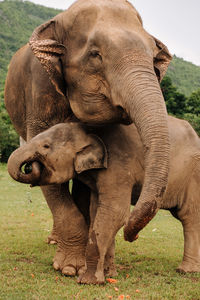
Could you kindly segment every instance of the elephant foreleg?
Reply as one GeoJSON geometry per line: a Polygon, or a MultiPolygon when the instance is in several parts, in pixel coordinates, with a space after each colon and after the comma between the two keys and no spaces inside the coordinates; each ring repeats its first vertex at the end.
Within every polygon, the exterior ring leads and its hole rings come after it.
{"type": "MultiPolygon", "coordinates": [[[[90,229],[87,247],[86,248],[86,265],[87,269],[85,273],[79,277],[78,281],[79,283],[96,284],[100,284],[104,283],[105,279],[104,270],[106,263],[106,256],[111,249],[112,252],[113,243],[115,236],[117,232],[125,223],[129,210],[130,206],[130,202],[131,196],[130,189],[126,188],[127,192],[118,191],[112,192],[112,196],[107,195],[102,192],[99,193],[98,206],[96,214],[93,225],[90,229]]],[[[104,190],[109,190],[110,188],[104,185],[104,190]]]]}
{"type": "Polygon", "coordinates": [[[69,192],[68,184],[63,184],[61,185],[43,186],[42,189],[44,195],[51,210],[53,216],[54,226],[56,237],[58,243],[57,250],[55,256],[53,260],[53,267],[57,270],[61,270],[63,274],[73,276],[77,274],[81,274],[85,268],[85,249],[87,241],[88,235],[88,228],[86,224],[83,216],[78,209],[73,200],[69,192]]]}
{"type": "MultiPolygon", "coordinates": [[[[115,239],[113,239],[113,240],[110,247],[108,249],[107,253],[105,257],[104,266],[104,274],[111,277],[114,276],[118,275],[117,274],[115,263],[115,239]]],[[[90,204],[90,218],[91,222],[90,223],[90,231],[92,230],[94,223],[98,207],[98,196],[95,192],[91,191],[90,204]]]]}
{"type": "Polygon", "coordinates": [[[104,268],[104,272],[105,276],[110,277],[118,276],[116,275],[118,274],[117,272],[115,262],[115,239],[113,239],[113,241],[110,247],[107,252],[106,256],[105,257],[104,268]]]}

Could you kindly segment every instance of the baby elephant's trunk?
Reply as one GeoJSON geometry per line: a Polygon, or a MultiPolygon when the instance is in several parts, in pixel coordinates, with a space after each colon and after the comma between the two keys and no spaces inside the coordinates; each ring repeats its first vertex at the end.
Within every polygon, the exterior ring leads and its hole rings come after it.
{"type": "Polygon", "coordinates": [[[15,180],[24,183],[32,184],[36,185],[39,182],[41,174],[41,164],[33,159],[35,157],[31,157],[31,153],[30,152],[27,148],[28,148],[28,145],[24,145],[13,152],[9,158],[8,163],[8,171],[11,177],[15,180]]]}

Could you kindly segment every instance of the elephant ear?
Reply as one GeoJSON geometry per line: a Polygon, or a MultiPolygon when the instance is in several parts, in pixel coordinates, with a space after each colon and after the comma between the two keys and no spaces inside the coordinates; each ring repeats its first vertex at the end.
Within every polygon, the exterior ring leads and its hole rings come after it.
{"type": "Polygon", "coordinates": [[[103,142],[98,136],[94,135],[90,135],[90,140],[89,144],[84,147],[77,153],[74,161],[75,171],[79,174],[85,171],[92,169],[98,169],[107,168],[107,161],[108,159],[107,150],[103,142]]]}
{"type": "Polygon", "coordinates": [[[34,54],[38,59],[48,73],[51,81],[55,87],[58,93],[60,93],[62,96],[65,95],[65,85],[62,70],[61,56],[65,54],[66,52],[65,46],[61,44],[57,41],[56,32],[56,20],[52,19],[36,28],[33,33],[29,41],[29,44],[34,54]]]}
{"type": "Polygon", "coordinates": [[[166,72],[170,62],[172,58],[172,56],[168,50],[168,48],[160,41],[154,37],[152,36],[156,44],[156,49],[154,57],[154,68],[159,81],[160,82],[161,82],[166,72]]]}

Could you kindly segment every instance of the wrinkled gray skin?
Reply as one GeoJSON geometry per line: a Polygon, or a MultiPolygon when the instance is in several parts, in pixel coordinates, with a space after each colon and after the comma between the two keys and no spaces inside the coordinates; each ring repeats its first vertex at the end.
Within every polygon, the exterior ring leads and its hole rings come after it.
{"type": "MultiPolygon", "coordinates": [[[[145,178],[142,193],[127,225],[127,230],[132,239],[136,238],[139,231],[151,220],[158,210],[167,182],[169,166],[169,139],[166,110],[159,83],[165,73],[171,57],[166,47],[159,41],[150,35],[144,30],[140,16],[134,8],[126,0],[79,0],[67,10],[36,29],[30,39],[30,43],[18,51],[10,63],[5,89],[5,104],[12,121],[18,133],[24,140],[28,141],[34,136],[55,124],[75,119],[91,125],[114,123],[135,123],[140,135],[145,151],[145,178]]],[[[65,274],[73,275],[82,273],[84,268],[84,251],[87,240],[87,227],[83,218],[66,190],[67,184],[41,188],[54,217],[54,227],[53,238],[58,240],[60,253],[55,256],[54,268],[60,268],[65,274]],[[62,222],[74,215],[68,231],[59,232],[56,222],[61,222],[58,212],[62,203],[62,222]],[[65,234],[65,243],[62,242],[65,234]]],[[[73,197],[78,206],[82,207],[81,202],[85,202],[79,191],[82,187],[77,182],[73,197]]],[[[37,178],[37,163],[33,168],[32,176],[37,178]]],[[[97,224],[102,225],[101,214],[97,224]]]]}
{"type": "MultiPolygon", "coordinates": [[[[90,221],[89,238],[86,249],[87,272],[78,278],[81,283],[104,283],[104,269],[107,265],[111,275],[115,270],[113,261],[114,257],[114,239],[117,232],[125,223],[129,215],[130,200],[132,195],[132,205],[137,203],[144,180],[144,153],[142,143],[135,126],[112,125],[98,130],[98,136],[89,134],[80,124],[71,123],[67,124],[59,124],[33,138],[28,144],[15,151],[9,159],[8,168],[10,174],[15,180],[38,185],[55,183],[59,184],[67,181],[72,178],[78,178],[91,189],[90,203],[90,221]],[[31,174],[24,174],[21,170],[21,166],[34,161],[38,163],[38,175],[33,182],[31,174]],[[104,222],[99,226],[99,216],[104,222]],[[95,248],[91,247],[95,243],[95,248]]],[[[200,272],[200,204],[199,200],[200,158],[200,140],[190,125],[185,121],[170,117],[168,118],[171,144],[169,183],[159,208],[170,210],[172,214],[182,222],[185,240],[183,261],[177,270],[181,272],[200,272]]],[[[129,239],[128,235],[124,236],[129,239]]]]}

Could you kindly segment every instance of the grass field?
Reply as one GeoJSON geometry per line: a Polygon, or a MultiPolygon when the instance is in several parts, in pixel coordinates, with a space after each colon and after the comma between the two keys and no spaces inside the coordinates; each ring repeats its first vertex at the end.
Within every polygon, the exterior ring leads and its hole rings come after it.
{"type": "Polygon", "coordinates": [[[11,299],[15,300],[22,299],[78,299],[82,300],[87,299],[91,300],[114,299],[189,299],[195,300],[200,299],[200,274],[179,275],[175,270],[182,258],[183,248],[183,237],[181,224],[165,211],[161,211],[140,234],[140,238],[132,244],[124,241],[122,231],[119,232],[116,241],[116,262],[118,269],[117,283],[108,283],[103,286],[90,286],[78,285],[75,278],[68,278],[53,270],[52,261],[56,246],[50,246],[44,243],[52,227],[52,217],[39,188],[31,188],[27,185],[20,184],[12,180],[7,173],[5,165],[0,165],[0,300],[11,299]]]}

